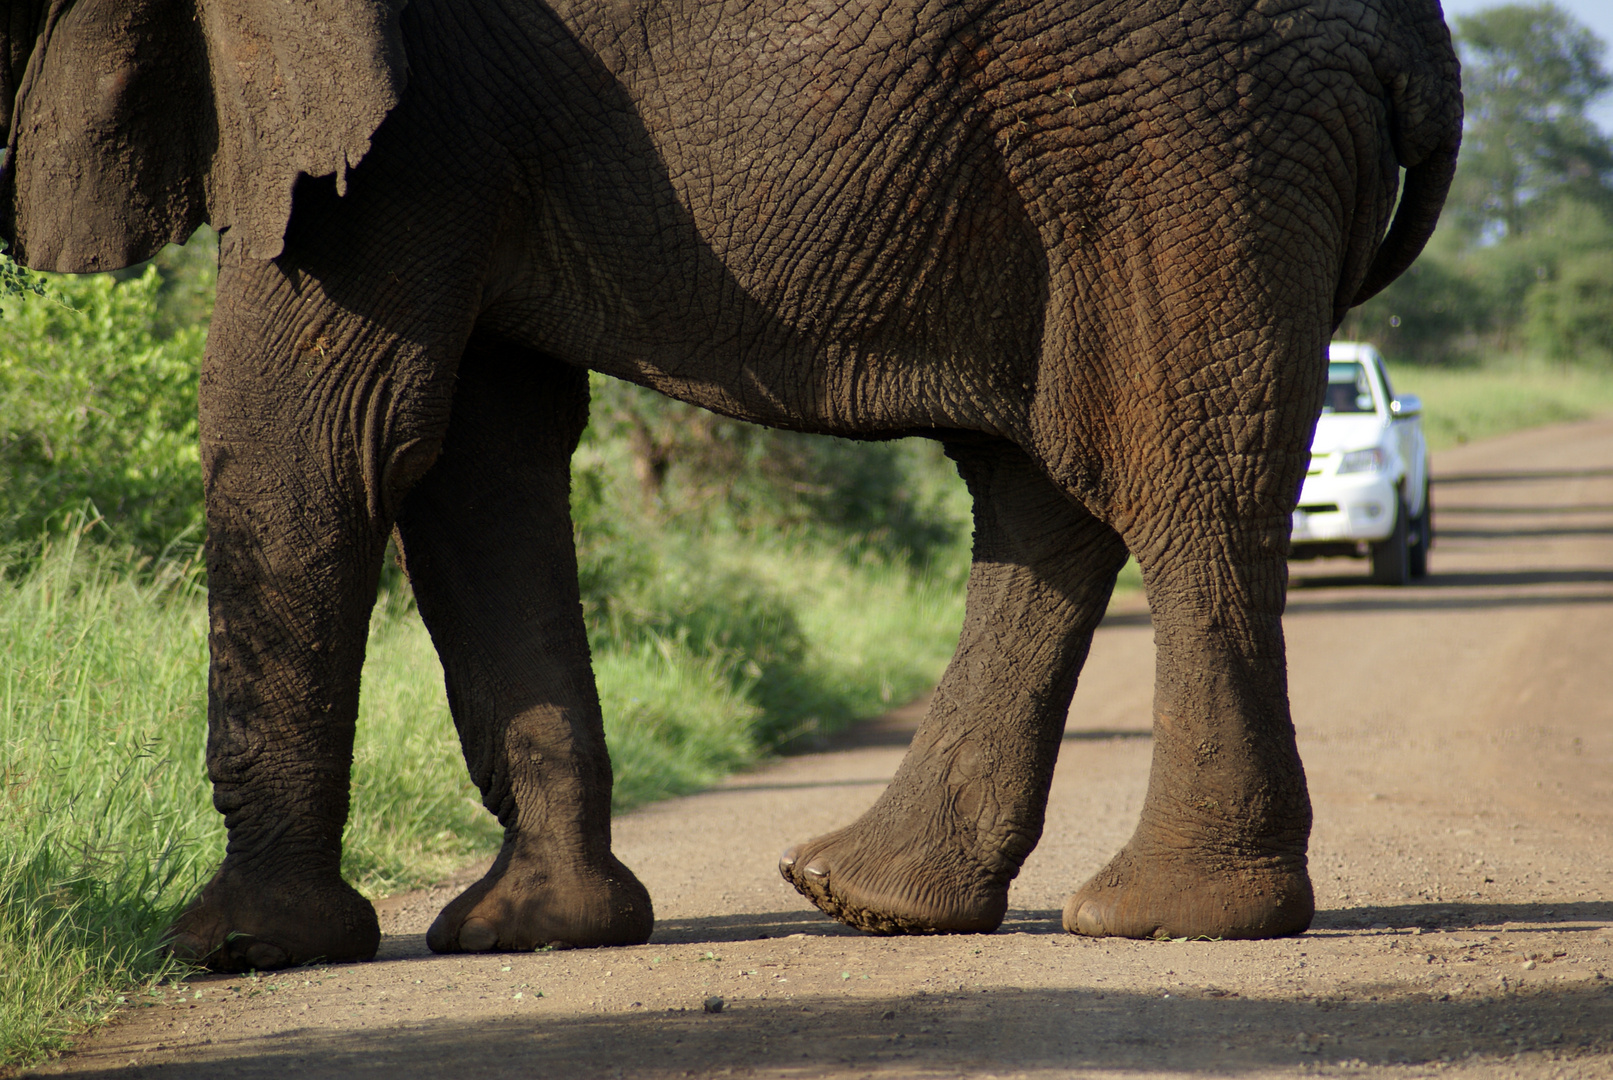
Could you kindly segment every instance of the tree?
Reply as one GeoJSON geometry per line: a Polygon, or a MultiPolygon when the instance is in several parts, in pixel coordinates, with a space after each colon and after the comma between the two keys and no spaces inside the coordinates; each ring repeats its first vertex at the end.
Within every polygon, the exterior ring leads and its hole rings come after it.
{"type": "Polygon", "coordinates": [[[1463,82],[1468,117],[1452,206],[1471,235],[1485,239],[1520,236],[1555,198],[1566,193],[1587,201],[1613,204],[1613,144],[1585,115],[1586,106],[1613,85],[1602,59],[1607,47],[1594,34],[1552,3],[1501,6],[1455,19],[1455,36],[1464,61],[1463,82]]]}

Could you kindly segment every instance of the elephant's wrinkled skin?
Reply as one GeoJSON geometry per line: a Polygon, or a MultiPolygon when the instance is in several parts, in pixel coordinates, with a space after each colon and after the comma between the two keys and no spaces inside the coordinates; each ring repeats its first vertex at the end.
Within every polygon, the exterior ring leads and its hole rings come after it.
{"type": "Polygon", "coordinates": [[[1154,759],[1147,801],[1132,841],[1069,900],[1064,924],[1082,934],[1260,937],[1304,931],[1314,909],[1305,858],[1311,811],[1287,705],[1282,629],[1288,528],[1324,383],[1324,344],[1347,307],[1403,270],[1433,228],[1460,138],[1457,62],[1433,0],[663,0],[644,4],[525,0],[139,0],[13,4],[1,55],[12,147],[0,208],[18,259],[49,270],[99,270],[141,259],[206,219],[224,229],[218,299],[200,390],[211,616],[208,768],[230,837],[224,865],[171,931],[174,951],[222,969],[371,956],[378,940],[374,911],[338,874],[362,653],[384,545],[394,529],[441,660],[469,768],[507,837],[493,870],[439,916],[428,942],[443,951],[642,942],[653,923],[648,893],[610,853],[610,770],[579,604],[568,508],[568,459],[586,419],[589,368],[751,421],[860,438],[924,434],[944,441],[975,497],[975,554],[961,644],[896,780],[859,822],[786,851],[782,873],[827,913],[874,932],[991,931],[1004,915],[1008,884],[1035,843],[1072,688],[1128,548],[1147,578],[1158,647],[1154,759]]]}

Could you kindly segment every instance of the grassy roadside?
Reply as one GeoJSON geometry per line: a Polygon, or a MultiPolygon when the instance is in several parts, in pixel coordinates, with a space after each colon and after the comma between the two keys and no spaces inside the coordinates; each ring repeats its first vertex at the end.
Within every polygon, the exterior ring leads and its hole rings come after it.
{"type": "Polygon", "coordinates": [[[1460,369],[1396,366],[1390,372],[1396,391],[1416,394],[1423,399],[1425,432],[1431,448],[1435,451],[1520,429],[1582,419],[1613,411],[1613,371],[1517,363],[1477,369],[1460,369]]]}
{"type": "MultiPolygon", "coordinates": [[[[75,536],[52,547],[31,569],[0,584],[0,846],[0,1069],[36,1060],[172,972],[154,956],[158,933],[222,855],[223,833],[204,778],[205,598],[180,566],[154,576],[75,536]]],[[[682,634],[596,640],[596,663],[615,769],[618,809],[695,788],[756,760],[790,735],[830,728],[914,695],[932,682],[954,645],[963,602],[955,575],[916,572],[901,564],[852,565],[835,549],[783,543],[724,549],[711,573],[759,580],[795,633],[788,656],[757,664],[740,641],[718,650],[682,634]]],[[[353,775],[353,808],[345,839],[344,873],[368,894],[377,896],[434,880],[474,856],[495,851],[500,834],[467,778],[428,635],[404,597],[393,594],[378,605],[372,624],[353,775]]]]}

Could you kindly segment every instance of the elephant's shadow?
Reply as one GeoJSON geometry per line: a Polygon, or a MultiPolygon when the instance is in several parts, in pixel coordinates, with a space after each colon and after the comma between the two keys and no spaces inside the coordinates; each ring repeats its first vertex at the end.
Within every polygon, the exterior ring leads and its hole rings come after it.
{"type": "MultiPolygon", "coordinates": [[[[1445,930],[1456,931],[1516,924],[1553,928],[1553,932],[1573,932],[1613,923],[1613,902],[1578,901],[1531,903],[1437,902],[1393,905],[1366,905],[1318,910],[1309,932],[1330,937],[1445,930]]],[[[805,937],[864,938],[863,932],[837,922],[813,909],[658,919],[650,945],[697,945],[805,937]]],[[[1063,935],[1061,910],[1010,908],[997,934],[1063,935]]],[[[423,933],[388,935],[377,959],[423,959],[430,956],[423,933]]]]}
{"type": "MultiPolygon", "coordinates": [[[[1341,933],[1425,930],[1459,930],[1515,924],[1556,927],[1565,932],[1613,923],[1613,902],[1578,901],[1570,903],[1531,903],[1435,902],[1395,905],[1370,905],[1318,910],[1310,930],[1335,936],[1341,933]]],[[[831,920],[816,911],[803,910],[658,920],[652,944],[685,944],[716,943],[799,936],[863,937],[861,932],[831,920]]],[[[1010,907],[998,934],[1056,935],[1065,933],[1060,909],[1023,909],[1010,907]]]]}

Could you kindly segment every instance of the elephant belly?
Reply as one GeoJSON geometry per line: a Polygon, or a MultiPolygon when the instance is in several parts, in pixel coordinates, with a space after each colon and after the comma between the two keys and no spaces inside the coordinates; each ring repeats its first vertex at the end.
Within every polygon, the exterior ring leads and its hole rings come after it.
{"type": "Polygon", "coordinates": [[[1001,429],[1001,403],[1020,397],[1038,356],[1048,292],[1048,263],[1038,235],[1008,177],[972,89],[947,73],[946,35],[901,26],[858,28],[859,42],[883,31],[892,42],[877,66],[839,53],[846,28],[826,25],[832,17],[902,20],[906,9],[760,5],[738,17],[714,5],[692,5],[637,34],[591,25],[577,32],[583,61],[605,68],[585,99],[574,86],[555,88],[575,99],[542,141],[557,151],[539,162],[533,239],[544,303],[531,311],[537,344],[565,358],[746,419],[846,434],[876,434],[941,427],[1001,429]]]}

